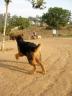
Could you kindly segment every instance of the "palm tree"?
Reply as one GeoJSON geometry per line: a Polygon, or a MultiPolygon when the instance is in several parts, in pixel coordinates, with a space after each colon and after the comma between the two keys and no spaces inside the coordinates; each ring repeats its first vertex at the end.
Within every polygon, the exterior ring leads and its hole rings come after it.
{"type": "Polygon", "coordinates": [[[12,0],[4,0],[6,5],[6,10],[5,17],[4,26],[3,35],[3,39],[1,49],[4,50],[5,40],[6,28],[7,22],[7,18],[8,10],[8,6],[11,1],[12,0]]]}
{"type": "Polygon", "coordinates": [[[28,0],[31,1],[33,8],[37,8],[41,9],[45,8],[44,4],[46,3],[44,1],[46,0],[28,0]]]}

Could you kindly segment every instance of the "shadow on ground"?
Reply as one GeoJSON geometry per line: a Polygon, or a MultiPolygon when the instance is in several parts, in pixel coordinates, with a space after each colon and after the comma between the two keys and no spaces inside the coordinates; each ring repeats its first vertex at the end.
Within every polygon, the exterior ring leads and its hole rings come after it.
{"type": "Polygon", "coordinates": [[[21,73],[31,74],[32,72],[24,68],[23,69],[19,67],[16,65],[15,66],[13,65],[7,64],[10,63],[14,63],[19,64],[17,63],[28,64],[25,62],[20,62],[7,60],[0,60],[0,67],[14,71],[23,72],[21,73]]]}

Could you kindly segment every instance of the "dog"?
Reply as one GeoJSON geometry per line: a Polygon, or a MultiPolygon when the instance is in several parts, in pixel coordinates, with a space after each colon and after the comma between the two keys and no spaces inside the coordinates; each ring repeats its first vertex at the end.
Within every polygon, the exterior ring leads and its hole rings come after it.
{"type": "Polygon", "coordinates": [[[16,59],[19,59],[19,57],[26,56],[30,65],[32,65],[34,69],[33,69],[32,73],[34,73],[36,70],[36,66],[37,64],[41,67],[43,75],[44,73],[45,75],[45,71],[43,65],[41,63],[41,45],[40,44],[36,45],[37,44],[30,42],[25,42],[27,41],[23,40],[22,35],[17,35],[19,36],[15,36],[15,41],[16,39],[18,50],[18,52],[19,53],[15,54],[16,59]]]}

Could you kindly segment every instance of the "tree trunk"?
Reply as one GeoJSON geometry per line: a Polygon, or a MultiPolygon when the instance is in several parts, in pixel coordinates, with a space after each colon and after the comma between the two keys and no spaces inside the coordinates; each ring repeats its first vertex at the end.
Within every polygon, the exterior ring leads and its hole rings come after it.
{"type": "Polygon", "coordinates": [[[3,37],[1,49],[3,52],[5,48],[5,38],[6,30],[7,20],[8,8],[8,4],[6,4],[6,10],[5,17],[4,26],[3,37]]]}

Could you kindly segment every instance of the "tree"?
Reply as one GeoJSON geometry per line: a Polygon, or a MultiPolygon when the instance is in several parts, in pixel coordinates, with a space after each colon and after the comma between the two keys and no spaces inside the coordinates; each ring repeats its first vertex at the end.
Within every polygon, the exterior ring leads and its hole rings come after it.
{"type": "Polygon", "coordinates": [[[18,19],[17,25],[19,26],[19,29],[23,29],[29,27],[30,23],[28,19],[26,18],[24,18],[20,16],[18,19]]]}
{"type": "Polygon", "coordinates": [[[64,9],[56,7],[52,8],[49,8],[48,12],[45,14],[43,14],[42,19],[42,21],[46,23],[46,24],[52,28],[58,29],[59,27],[64,26],[67,24],[68,24],[69,20],[70,20],[70,16],[71,14],[69,10],[64,9]]]}
{"type": "Polygon", "coordinates": [[[5,0],[6,8],[5,18],[4,25],[3,36],[3,40],[1,49],[4,50],[4,46],[5,38],[6,30],[7,20],[8,10],[8,6],[11,1],[9,0],[5,0]]]}
{"type": "Polygon", "coordinates": [[[11,17],[9,21],[9,27],[11,28],[18,27],[18,16],[15,15],[11,17]]]}
{"type": "Polygon", "coordinates": [[[44,1],[46,0],[28,0],[31,1],[32,5],[33,8],[37,8],[41,9],[45,8],[44,4],[46,3],[44,1]]]}
{"type": "Polygon", "coordinates": [[[9,27],[12,28],[18,27],[19,29],[23,29],[29,27],[30,24],[29,19],[19,16],[19,17],[14,15],[14,16],[11,17],[9,21],[9,27]]]}

